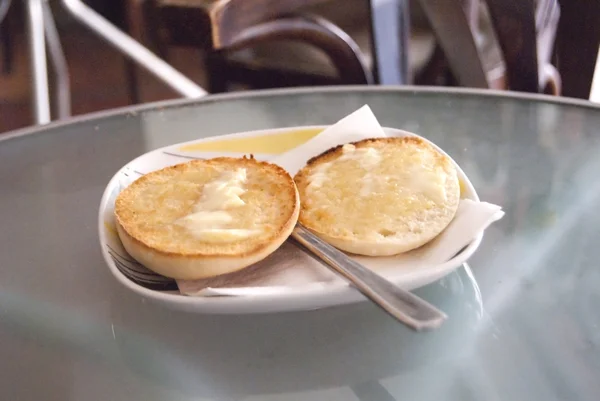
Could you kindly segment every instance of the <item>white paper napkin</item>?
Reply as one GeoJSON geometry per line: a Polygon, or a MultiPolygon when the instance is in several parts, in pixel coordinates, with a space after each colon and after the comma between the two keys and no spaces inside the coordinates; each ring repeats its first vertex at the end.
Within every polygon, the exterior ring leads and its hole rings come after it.
{"type": "Polygon", "coordinates": [[[366,105],[327,128],[314,138],[270,161],[279,165],[289,172],[292,177],[304,166],[309,159],[318,155],[325,151],[341,144],[358,141],[369,138],[386,137],[385,133],[368,105],[366,105]]]}
{"type": "MultiPolygon", "coordinates": [[[[196,296],[244,296],[267,295],[298,292],[343,281],[291,241],[287,241],[274,253],[262,261],[239,272],[212,278],[199,280],[178,280],[177,283],[182,294],[196,296]]],[[[354,257],[368,267],[383,273],[393,271],[406,271],[439,265],[449,260],[492,223],[502,217],[504,213],[499,206],[487,203],[468,200],[461,200],[456,216],[448,227],[435,240],[416,250],[392,257],[354,257]]],[[[309,159],[335,146],[368,138],[384,137],[385,133],[369,107],[365,105],[307,142],[270,161],[283,167],[293,176],[304,166],[309,159]]]]}

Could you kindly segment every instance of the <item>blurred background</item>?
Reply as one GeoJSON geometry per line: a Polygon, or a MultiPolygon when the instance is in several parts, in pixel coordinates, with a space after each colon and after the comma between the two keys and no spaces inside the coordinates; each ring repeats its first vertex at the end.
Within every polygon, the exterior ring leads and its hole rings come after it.
{"type": "MultiPolygon", "coordinates": [[[[590,95],[600,40],[600,0],[227,0],[84,0],[84,6],[135,39],[210,93],[268,88],[343,84],[456,86],[508,90],[588,99],[590,95]]],[[[44,21],[49,92],[53,119],[136,104],[182,97],[178,93],[129,59],[74,15],[65,2],[77,10],[80,1],[0,0],[0,133],[36,124],[34,67],[39,61],[31,50],[38,21],[44,21]],[[60,90],[67,93],[68,111],[60,110],[60,90]],[[66,64],[60,69],[62,54],[66,64]]]]}

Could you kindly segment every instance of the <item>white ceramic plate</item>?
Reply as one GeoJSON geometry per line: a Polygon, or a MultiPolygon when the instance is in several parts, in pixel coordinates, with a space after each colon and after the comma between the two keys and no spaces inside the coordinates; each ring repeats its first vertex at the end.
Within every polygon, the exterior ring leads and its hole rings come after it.
{"type": "MultiPolygon", "coordinates": [[[[262,313],[283,311],[316,309],[366,300],[358,291],[346,284],[338,282],[302,287],[282,293],[234,297],[192,297],[179,294],[175,281],[155,274],[133,260],[123,248],[114,225],[114,202],[120,191],[130,183],[145,173],[192,159],[222,156],[238,156],[251,153],[259,160],[268,160],[303,143],[325,128],[323,125],[247,132],[186,142],[155,150],[138,157],[119,170],[110,181],[102,197],[99,213],[99,238],[104,258],[111,272],[119,282],[145,298],[174,308],[203,313],[262,313]]],[[[466,247],[451,259],[439,265],[397,270],[391,269],[380,273],[391,281],[409,290],[429,284],[450,273],[463,264],[475,252],[484,234],[480,234],[466,247]]],[[[457,165],[463,198],[479,201],[475,190],[463,171],[457,165]]],[[[387,136],[405,136],[414,134],[390,128],[383,128],[387,136]]]]}

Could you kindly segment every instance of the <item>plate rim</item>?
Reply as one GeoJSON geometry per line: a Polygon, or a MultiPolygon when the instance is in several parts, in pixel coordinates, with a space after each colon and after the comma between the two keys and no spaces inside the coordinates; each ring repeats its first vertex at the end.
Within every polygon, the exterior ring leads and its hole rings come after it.
{"type": "MultiPolygon", "coordinates": [[[[221,139],[254,134],[274,134],[297,130],[324,129],[331,125],[301,125],[267,129],[260,129],[202,138],[176,143],[151,150],[131,160],[117,170],[104,189],[98,212],[98,231],[99,243],[104,261],[115,278],[125,287],[143,297],[178,309],[209,314],[254,313],[317,309],[368,300],[347,283],[334,284],[325,286],[314,286],[301,291],[286,293],[256,296],[232,297],[199,297],[187,296],[169,291],[159,291],[144,287],[130,279],[115,265],[109,252],[104,230],[105,220],[103,214],[113,189],[118,183],[122,171],[140,159],[150,154],[172,148],[217,138],[221,139]]],[[[433,279],[426,284],[415,286],[408,286],[409,291],[436,281],[460,267],[476,252],[485,234],[481,232],[454,258],[427,270],[433,279]]],[[[391,127],[381,127],[386,132],[392,132],[398,135],[419,137],[431,144],[453,162],[468,194],[467,199],[481,201],[469,178],[455,160],[444,150],[427,138],[411,132],[391,127]]]]}

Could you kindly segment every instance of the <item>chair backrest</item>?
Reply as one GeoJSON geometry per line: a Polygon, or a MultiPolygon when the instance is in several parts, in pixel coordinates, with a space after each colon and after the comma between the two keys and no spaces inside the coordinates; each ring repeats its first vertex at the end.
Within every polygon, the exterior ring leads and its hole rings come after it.
{"type": "Polygon", "coordinates": [[[555,94],[560,91],[560,78],[550,62],[560,10],[557,0],[467,0],[460,2],[454,1],[418,0],[429,20],[452,70],[460,85],[474,87],[482,87],[482,70],[486,74],[484,86],[489,87],[490,81],[488,63],[481,58],[490,56],[474,50],[481,45],[480,28],[491,28],[492,32],[484,32],[484,35],[492,36],[500,50],[498,57],[503,65],[503,73],[507,89],[530,92],[542,92],[550,80],[555,94]],[[489,24],[480,24],[482,15],[489,19],[489,24]]]}

